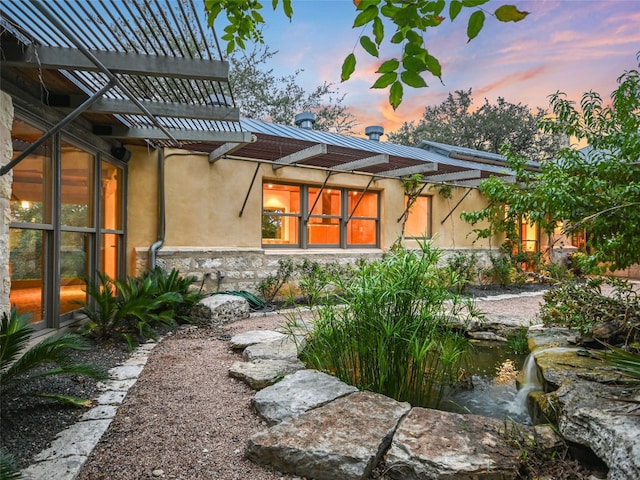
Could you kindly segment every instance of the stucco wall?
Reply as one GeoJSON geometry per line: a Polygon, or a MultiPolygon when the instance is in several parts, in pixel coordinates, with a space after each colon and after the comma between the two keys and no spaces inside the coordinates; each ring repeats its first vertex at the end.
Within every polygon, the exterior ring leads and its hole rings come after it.
{"type": "MultiPolygon", "coordinates": [[[[166,150],[165,155],[166,220],[164,248],[183,247],[210,248],[261,248],[262,181],[274,181],[322,185],[327,172],[307,168],[285,167],[274,171],[269,164],[259,166],[255,182],[250,186],[256,169],[256,162],[222,159],[210,165],[207,155],[184,155],[184,151],[166,150]],[[249,195],[243,208],[248,190],[249,195]]],[[[133,271],[137,256],[132,252],[147,249],[157,238],[158,215],[157,190],[158,153],[141,148],[132,148],[133,155],[129,163],[128,236],[129,265],[133,271]]],[[[454,188],[452,198],[446,199],[427,188],[426,193],[433,193],[433,241],[436,246],[461,248],[486,247],[490,244],[485,240],[476,243],[469,233],[474,228],[460,220],[461,211],[477,209],[485,203],[477,191],[472,191],[446,220],[442,222],[457,203],[468,191],[464,188],[454,188]]],[[[381,249],[388,249],[396,240],[402,230],[397,220],[404,210],[404,195],[401,182],[391,179],[377,179],[368,188],[380,192],[381,206],[381,249]]],[[[370,176],[340,173],[332,175],[326,186],[335,187],[365,188],[370,180],[370,176]]],[[[499,245],[500,240],[494,240],[493,246],[499,245]]]]}
{"type": "MultiPolygon", "coordinates": [[[[0,312],[8,312],[10,306],[9,295],[11,285],[9,271],[9,235],[10,213],[10,202],[12,178],[13,178],[11,171],[0,177],[0,216],[1,220],[0,227],[0,312]]],[[[5,165],[11,160],[13,152],[11,138],[11,131],[13,119],[13,105],[11,97],[4,92],[0,92],[0,165],[5,165]]]]}

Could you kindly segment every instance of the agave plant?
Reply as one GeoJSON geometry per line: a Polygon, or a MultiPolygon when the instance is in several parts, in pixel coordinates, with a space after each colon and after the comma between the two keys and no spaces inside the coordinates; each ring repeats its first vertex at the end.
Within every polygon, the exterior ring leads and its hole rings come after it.
{"type": "Polygon", "coordinates": [[[8,398],[8,394],[15,393],[41,396],[77,405],[86,405],[86,400],[74,397],[39,391],[29,391],[28,386],[34,384],[37,380],[54,375],[66,374],[81,375],[100,380],[106,378],[106,374],[103,370],[92,364],[73,362],[70,355],[72,350],[86,350],[90,348],[89,342],[81,336],[73,333],[65,333],[47,338],[27,349],[27,346],[34,331],[23,316],[18,314],[15,305],[11,310],[9,315],[4,311],[0,323],[0,392],[3,399],[8,398]]]}

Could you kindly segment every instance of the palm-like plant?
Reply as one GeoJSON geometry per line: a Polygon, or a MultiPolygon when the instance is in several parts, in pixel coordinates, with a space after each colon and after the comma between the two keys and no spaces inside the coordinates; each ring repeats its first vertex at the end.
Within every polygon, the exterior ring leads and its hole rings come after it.
{"type": "MultiPolygon", "coordinates": [[[[8,316],[4,311],[0,323],[0,391],[3,399],[8,398],[8,394],[20,390],[21,395],[25,387],[44,377],[63,374],[81,375],[100,380],[106,378],[106,373],[95,365],[73,362],[70,356],[71,350],[85,350],[90,348],[89,342],[84,338],[76,334],[66,333],[50,337],[27,349],[28,344],[34,330],[26,321],[24,317],[18,314],[15,305],[8,316]]],[[[31,392],[27,394],[41,396],[78,405],[86,404],[85,400],[74,397],[37,391],[31,392]]]]}
{"type": "Polygon", "coordinates": [[[0,479],[5,480],[12,480],[21,478],[20,470],[16,467],[15,461],[12,455],[0,447],[0,479]]]}
{"type": "Polygon", "coordinates": [[[135,345],[139,339],[156,338],[155,326],[164,325],[172,326],[176,325],[174,307],[183,302],[183,297],[180,293],[173,291],[160,291],[154,277],[146,275],[140,278],[129,277],[126,282],[112,279],[106,274],[98,272],[98,282],[87,282],[87,293],[93,301],[82,306],[81,312],[87,316],[89,320],[84,327],[86,333],[101,340],[113,337],[124,337],[131,346],[135,345]]]}

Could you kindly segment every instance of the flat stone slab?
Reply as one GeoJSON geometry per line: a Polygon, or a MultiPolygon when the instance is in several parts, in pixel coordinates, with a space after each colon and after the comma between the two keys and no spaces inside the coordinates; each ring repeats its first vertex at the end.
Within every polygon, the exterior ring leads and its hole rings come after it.
{"type": "Polygon", "coordinates": [[[261,343],[249,346],[243,352],[243,359],[247,361],[253,361],[261,359],[298,359],[298,348],[302,348],[292,338],[286,337],[282,339],[266,343],[261,343]]]}
{"type": "Polygon", "coordinates": [[[33,464],[21,471],[21,480],[41,480],[45,479],[68,480],[74,480],[77,476],[82,467],[86,461],[86,456],[71,456],[67,457],[51,459],[33,464]]]}
{"type": "Polygon", "coordinates": [[[285,338],[284,334],[279,332],[268,330],[253,330],[235,335],[230,339],[231,348],[236,350],[243,349],[254,344],[267,343],[285,338]]]}
{"type": "Polygon", "coordinates": [[[401,422],[385,457],[386,475],[393,479],[404,480],[418,480],[450,478],[460,480],[479,480],[484,479],[499,480],[516,478],[519,450],[510,444],[505,435],[504,422],[497,419],[475,415],[465,415],[415,407],[401,422]]]}
{"type": "Polygon", "coordinates": [[[258,413],[271,425],[290,419],[312,409],[326,404],[336,399],[359,391],[356,387],[348,385],[337,378],[315,370],[305,369],[286,376],[281,381],[258,392],[252,400],[252,404],[258,413]]]}
{"type": "Polygon", "coordinates": [[[260,390],[271,385],[281,380],[284,376],[305,368],[304,364],[299,359],[260,359],[250,362],[235,362],[229,369],[229,376],[242,380],[251,388],[255,390],[260,390]]]}
{"type": "Polygon", "coordinates": [[[408,403],[401,403],[382,395],[370,392],[358,392],[343,397],[258,433],[249,439],[246,451],[247,457],[256,462],[273,466],[280,471],[322,480],[356,480],[368,478],[389,444],[399,421],[411,408],[408,403]]]}
{"type": "Polygon", "coordinates": [[[88,456],[96,444],[108,427],[111,421],[110,419],[103,419],[101,420],[90,420],[79,422],[62,431],[52,443],[50,447],[37,454],[34,458],[36,462],[53,459],[74,456],[88,456]]]}

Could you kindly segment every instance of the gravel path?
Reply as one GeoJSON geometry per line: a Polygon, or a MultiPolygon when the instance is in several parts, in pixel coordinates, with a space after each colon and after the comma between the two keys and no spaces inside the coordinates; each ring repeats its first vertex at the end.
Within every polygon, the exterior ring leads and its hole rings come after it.
{"type": "MultiPolygon", "coordinates": [[[[251,408],[250,402],[254,392],[243,383],[228,376],[228,369],[232,363],[241,359],[240,354],[232,351],[222,335],[230,335],[254,329],[273,329],[287,322],[281,314],[242,320],[225,326],[220,330],[186,328],[164,339],[152,352],[147,365],[137,382],[130,391],[107,432],[92,453],[77,480],[185,479],[262,480],[295,478],[252,463],[243,457],[246,441],[251,435],[265,428],[265,424],[251,408]]],[[[534,317],[542,297],[538,295],[511,299],[478,302],[479,307],[488,315],[526,315],[534,317]]]]}

